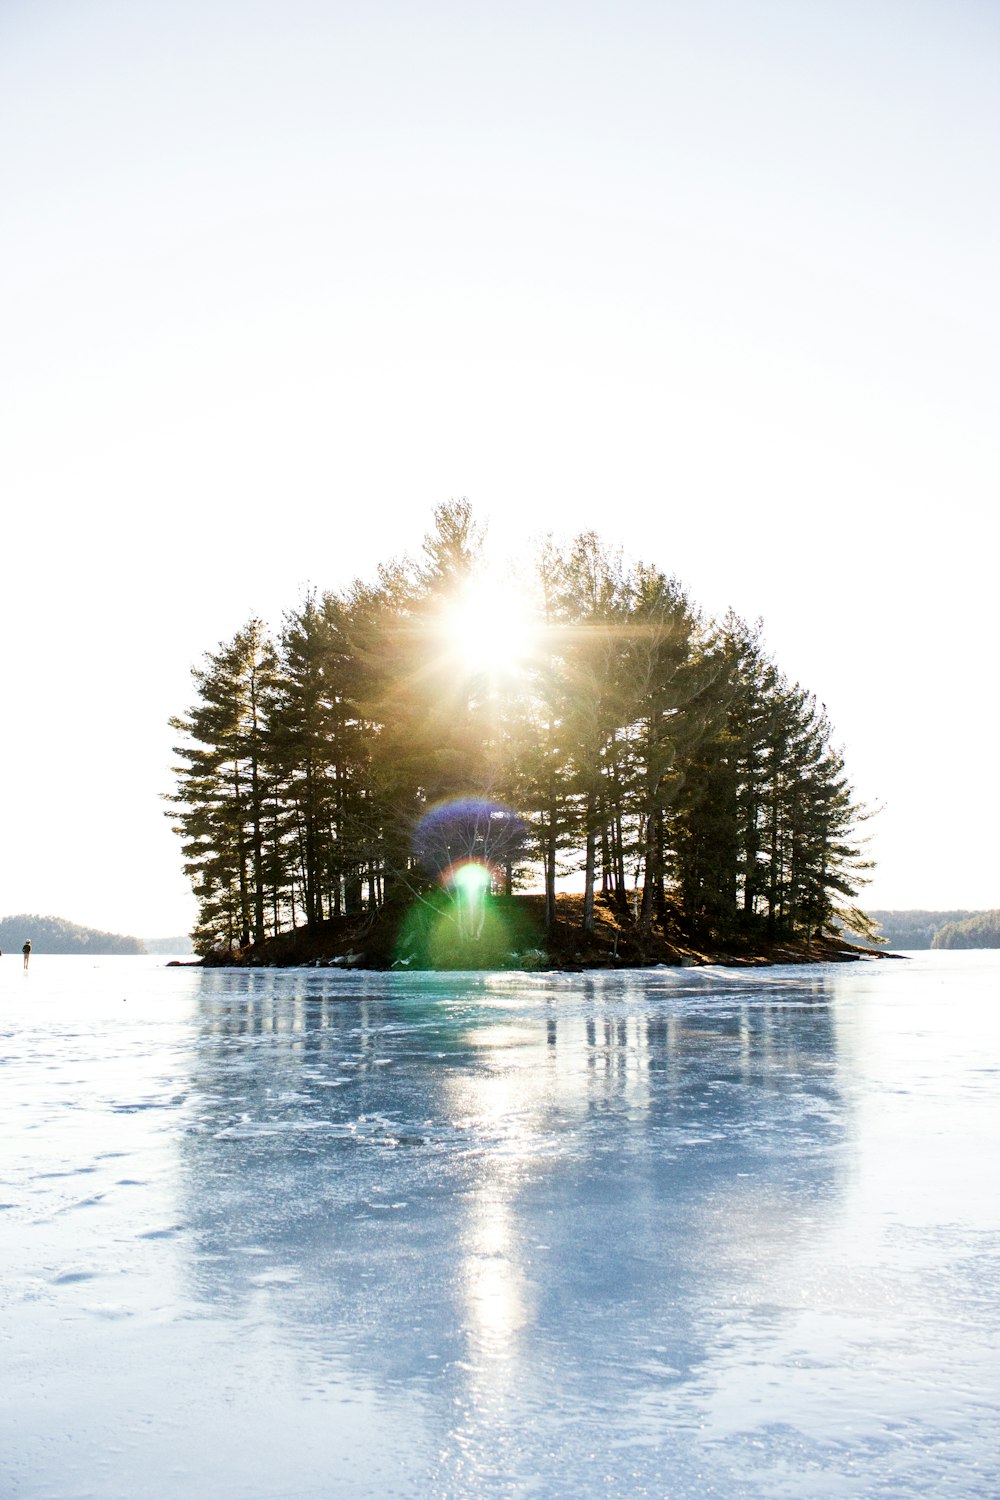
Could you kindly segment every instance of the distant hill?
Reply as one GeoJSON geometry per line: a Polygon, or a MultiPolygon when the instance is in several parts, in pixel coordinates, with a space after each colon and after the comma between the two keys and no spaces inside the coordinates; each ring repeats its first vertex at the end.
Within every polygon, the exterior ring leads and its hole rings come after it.
{"type": "Polygon", "coordinates": [[[968,910],[936,911],[935,910],[873,910],[868,912],[869,916],[880,925],[882,937],[891,949],[927,949],[938,945],[934,943],[935,936],[940,930],[951,924],[959,924],[983,914],[968,910]]]}
{"type": "Polygon", "coordinates": [[[0,951],[19,953],[26,939],[31,939],[33,954],[91,954],[95,955],[144,954],[147,950],[142,941],[134,937],[111,933],[83,926],[59,917],[23,913],[0,918],[0,951]]]}
{"type": "Polygon", "coordinates": [[[143,938],[146,953],[156,955],[160,954],[179,955],[193,954],[194,950],[191,938],[187,935],[162,938],[143,938]]]}
{"type": "Polygon", "coordinates": [[[948,922],[935,932],[931,946],[937,949],[1000,949],[1000,910],[991,910],[970,915],[963,920],[948,922]]]}

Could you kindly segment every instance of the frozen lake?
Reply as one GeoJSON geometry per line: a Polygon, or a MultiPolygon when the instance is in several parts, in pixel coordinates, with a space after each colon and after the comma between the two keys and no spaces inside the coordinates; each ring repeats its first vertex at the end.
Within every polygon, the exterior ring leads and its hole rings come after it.
{"type": "Polygon", "coordinates": [[[658,971],[620,975],[397,975],[167,969],[162,959],[33,958],[26,977],[18,956],[0,961],[1,1493],[5,1500],[338,1500],[350,1497],[790,1497],[990,1497],[999,1493],[1000,1328],[1000,954],[949,953],[831,968],[658,971]]]}

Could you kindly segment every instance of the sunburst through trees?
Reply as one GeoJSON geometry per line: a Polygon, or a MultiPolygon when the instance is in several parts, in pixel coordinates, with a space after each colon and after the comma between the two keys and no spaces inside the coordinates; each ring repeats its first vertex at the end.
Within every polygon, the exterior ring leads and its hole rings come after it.
{"type": "Polygon", "coordinates": [[[420,559],[393,562],[341,593],[310,594],[286,615],[276,639],[254,618],[194,669],[195,705],[171,722],[179,734],[176,792],[169,798],[200,912],[196,941],[247,944],[296,926],[316,927],[331,917],[412,901],[437,885],[449,889],[464,938],[475,941],[485,895],[536,884],[544,889],[546,922],[554,922],[559,878],[574,873],[583,890],[582,927],[593,926],[595,892],[602,891],[641,932],[668,910],[694,935],[779,937],[831,928],[859,916],[851,903],[866,875],[858,836],[865,816],[851,789],[824,710],[769,659],[757,628],[732,617],[706,620],[675,578],[646,563],[627,566],[591,532],[562,547],[546,541],[515,583],[486,568],[480,531],[465,501],[438,507],[420,559]]]}

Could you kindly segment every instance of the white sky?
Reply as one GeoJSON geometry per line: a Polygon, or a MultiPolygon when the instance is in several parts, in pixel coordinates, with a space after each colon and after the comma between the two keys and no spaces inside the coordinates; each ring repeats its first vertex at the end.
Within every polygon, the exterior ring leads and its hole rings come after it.
{"type": "Polygon", "coordinates": [[[276,624],[307,582],[335,587],[419,542],[437,502],[466,494],[505,553],[541,532],[592,529],[676,573],[704,607],[762,617],[777,661],[826,702],[860,795],[878,804],[870,906],[999,906],[995,607],[1000,215],[1000,8],[986,0],[700,0],[696,3],[321,3],[317,0],[8,0],[0,9],[0,381],[5,719],[0,764],[0,913],[31,910],[149,937],[186,930],[195,912],[158,794],[171,788],[168,716],[190,704],[189,666],[257,611],[276,624]]]}

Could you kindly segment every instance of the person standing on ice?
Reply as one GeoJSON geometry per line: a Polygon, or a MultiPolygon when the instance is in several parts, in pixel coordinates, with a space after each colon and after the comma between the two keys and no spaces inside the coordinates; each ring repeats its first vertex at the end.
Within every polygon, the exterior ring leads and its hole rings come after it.
{"type": "Polygon", "coordinates": [[[31,940],[27,939],[22,948],[22,952],[24,956],[23,961],[23,967],[26,972],[28,970],[29,960],[31,949],[31,940]]]}

